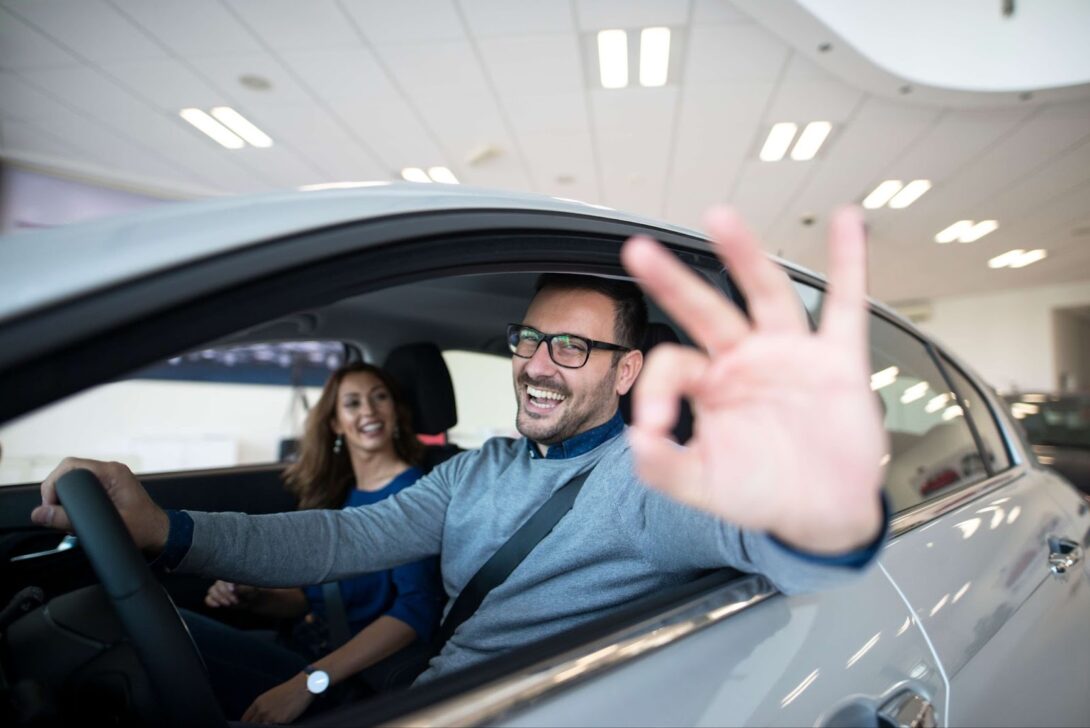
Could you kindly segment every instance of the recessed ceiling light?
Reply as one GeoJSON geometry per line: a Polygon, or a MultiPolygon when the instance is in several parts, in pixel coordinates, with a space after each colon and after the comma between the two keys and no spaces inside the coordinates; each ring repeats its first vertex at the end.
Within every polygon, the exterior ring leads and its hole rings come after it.
{"type": "Polygon", "coordinates": [[[907,207],[918,199],[930,189],[932,185],[929,180],[918,179],[909,183],[889,201],[890,208],[897,209],[902,209],[907,207]]]}
{"type": "Polygon", "coordinates": [[[962,233],[959,239],[960,243],[969,243],[974,242],[999,228],[997,221],[993,220],[985,220],[975,224],[972,228],[962,233]]]}
{"type": "Polygon", "coordinates": [[[215,107],[210,111],[213,117],[251,145],[260,148],[267,148],[273,146],[273,140],[266,134],[231,107],[215,107]]]}
{"type": "Polygon", "coordinates": [[[934,238],[935,242],[943,244],[952,242],[959,239],[973,227],[973,220],[959,220],[945,229],[939,232],[934,238]]]}
{"type": "Polygon", "coordinates": [[[427,173],[433,182],[446,184],[460,184],[449,168],[438,166],[428,168],[427,173]]]}
{"type": "Polygon", "coordinates": [[[877,209],[883,207],[896,194],[902,189],[903,183],[899,180],[885,180],[876,187],[862,202],[863,207],[867,209],[877,209]]]}
{"type": "Polygon", "coordinates": [[[642,29],[640,39],[640,84],[645,87],[657,87],[664,86],[667,80],[671,37],[670,29],[665,27],[654,27],[642,29]]]}
{"type": "Polygon", "coordinates": [[[597,34],[601,82],[604,88],[609,89],[625,88],[628,84],[628,66],[627,33],[623,30],[603,30],[597,34]]]}
{"type": "Polygon", "coordinates": [[[425,183],[430,183],[433,181],[423,169],[414,167],[402,169],[401,174],[403,179],[410,182],[425,183]]]}
{"type": "Polygon", "coordinates": [[[823,121],[817,121],[808,123],[791,152],[791,158],[797,161],[808,161],[814,158],[830,132],[832,127],[831,123],[823,121]]]}
{"type": "Polygon", "coordinates": [[[245,142],[239,137],[202,110],[195,108],[184,108],[179,113],[182,118],[221,145],[229,149],[239,149],[245,146],[245,142]]]}
{"type": "Polygon", "coordinates": [[[760,160],[765,161],[779,161],[784,157],[797,131],[797,125],[790,122],[779,122],[772,127],[760,152],[760,160]]]}

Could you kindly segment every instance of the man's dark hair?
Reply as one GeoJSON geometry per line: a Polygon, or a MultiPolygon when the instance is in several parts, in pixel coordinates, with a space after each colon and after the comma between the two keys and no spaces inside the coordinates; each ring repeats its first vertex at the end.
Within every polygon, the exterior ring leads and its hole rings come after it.
{"type": "MultiPolygon", "coordinates": [[[[546,273],[538,277],[535,287],[535,294],[547,289],[570,291],[581,290],[597,292],[611,299],[614,304],[614,327],[615,343],[635,349],[643,343],[648,324],[648,309],[641,289],[632,282],[586,275],[546,273]]],[[[613,358],[617,361],[619,354],[613,358]]]]}

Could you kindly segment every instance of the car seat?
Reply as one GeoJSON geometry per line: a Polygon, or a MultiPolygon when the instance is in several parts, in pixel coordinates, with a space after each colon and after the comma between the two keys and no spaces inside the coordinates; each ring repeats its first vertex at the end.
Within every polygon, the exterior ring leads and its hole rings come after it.
{"type": "MultiPolygon", "coordinates": [[[[453,386],[449,371],[438,347],[430,342],[420,342],[399,346],[390,351],[386,358],[383,368],[397,384],[410,410],[414,429],[418,435],[445,436],[447,431],[457,424],[457,412],[453,386]]],[[[446,442],[444,436],[444,444],[426,444],[422,467],[425,473],[462,450],[457,446],[446,442]]]]}

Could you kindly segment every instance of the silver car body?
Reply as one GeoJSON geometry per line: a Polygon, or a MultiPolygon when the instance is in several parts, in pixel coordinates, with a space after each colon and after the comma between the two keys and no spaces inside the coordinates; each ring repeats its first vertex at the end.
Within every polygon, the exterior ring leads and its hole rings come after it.
{"type": "MultiPolygon", "coordinates": [[[[973,416],[996,418],[1012,464],[989,477],[895,515],[890,538],[876,567],[845,587],[824,593],[789,597],[778,594],[759,576],[742,577],[602,638],[400,717],[397,721],[432,725],[501,722],[506,725],[852,725],[900,710],[898,721],[931,716],[938,725],[1086,725],[1090,718],[1090,570],[1075,558],[1090,544],[1090,508],[1067,483],[1039,467],[1016,434],[1005,408],[974,378],[986,405],[973,416]]],[[[347,225],[383,227],[381,234],[327,242],[289,262],[294,265],[339,252],[397,240],[399,222],[435,216],[442,230],[502,227],[505,213],[549,214],[552,231],[577,231],[592,223],[619,224],[618,231],[678,236],[675,245],[707,250],[698,233],[570,201],[450,188],[394,185],[378,189],[301,194],[167,206],[149,213],[76,227],[13,235],[0,243],[0,327],[33,321],[38,312],[164,270],[179,268],[269,241],[347,225]]],[[[913,327],[876,303],[874,309],[907,331],[913,327]]],[[[821,280],[807,271],[782,263],[793,276],[810,281],[821,280]]],[[[212,279],[194,281],[188,296],[219,284],[212,279]]],[[[164,293],[156,305],[171,306],[171,293],[164,293]]]]}

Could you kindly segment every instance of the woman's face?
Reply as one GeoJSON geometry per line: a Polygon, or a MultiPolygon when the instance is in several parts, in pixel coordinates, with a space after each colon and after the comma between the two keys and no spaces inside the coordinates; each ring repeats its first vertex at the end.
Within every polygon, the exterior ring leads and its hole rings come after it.
{"type": "Polygon", "coordinates": [[[350,452],[372,453],[392,448],[393,436],[396,424],[396,411],[392,395],[379,378],[368,372],[353,372],[344,377],[338,388],[336,406],[331,427],[335,434],[344,436],[344,441],[350,452]]]}

